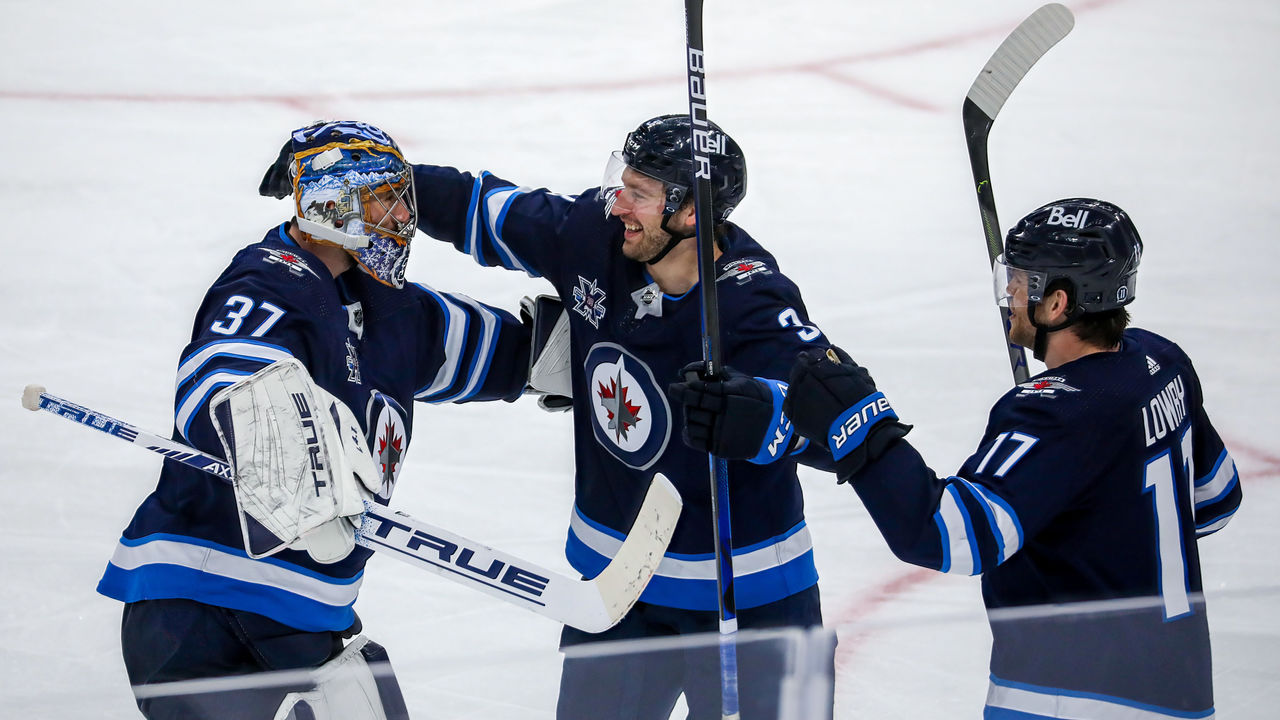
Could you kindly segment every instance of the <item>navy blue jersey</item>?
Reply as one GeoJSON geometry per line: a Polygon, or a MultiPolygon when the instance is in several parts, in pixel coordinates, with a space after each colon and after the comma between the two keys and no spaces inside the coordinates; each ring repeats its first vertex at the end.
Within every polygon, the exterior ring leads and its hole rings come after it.
{"type": "MultiPolygon", "coordinates": [[[[413,283],[395,291],[354,268],[334,278],[321,260],[289,239],[286,223],[269,231],[263,240],[240,251],[207,293],[196,316],[191,341],[181,353],[176,382],[174,439],[220,457],[223,451],[206,409],[213,393],[280,359],[295,357],[304,363],[316,383],[347,404],[366,429],[376,466],[384,475],[377,501],[387,503],[409,444],[414,400],[436,403],[518,398],[527,374],[528,330],[511,313],[413,283]]],[[[358,546],[345,560],[332,564],[317,564],[303,551],[287,550],[258,561],[245,554],[232,487],[214,477],[166,459],[155,491],[144,500],[124,533],[98,588],[101,593],[126,602],[162,598],[182,598],[258,613],[300,630],[343,630],[354,622],[352,607],[370,551],[358,546]]]]}
{"type": "Polygon", "coordinates": [[[1052,708],[1073,708],[1079,717],[1137,717],[1120,711],[1137,707],[1152,713],[1141,717],[1205,717],[1213,711],[1209,641],[1196,539],[1224,526],[1240,504],[1241,492],[1234,463],[1204,411],[1200,385],[1190,360],[1177,345],[1148,331],[1129,329],[1118,351],[1089,354],[1014,387],[995,404],[979,447],[955,476],[939,479],[909,444],[901,442],[855,477],[852,483],[894,552],[904,560],[946,572],[980,574],[993,635],[988,717],[1054,717],[1052,708]],[[1024,606],[1107,601],[1047,617],[1024,606]]]}
{"type": "MultiPolygon", "coordinates": [[[[495,265],[549,280],[570,317],[576,499],[566,549],[569,562],[585,576],[594,577],[611,559],[634,520],[652,475],[660,471],[674,483],[684,499],[684,510],[666,556],[641,598],[649,604],[712,611],[717,607],[708,456],[684,446],[664,391],[685,364],[701,359],[701,311],[697,286],[679,297],[662,293],[641,264],[622,255],[623,224],[609,216],[594,187],[574,197],[520,187],[484,172],[478,177],[441,166],[414,166],[421,230],[451,244],[483,265],[495,265]]],[[[809,320],[797,288],[778,270],[774,258],[741,229],[726,223],[723,254],[715,264],[724,363],[758,378],[785,378],[798,352],[812,343],[825,344],[824,335],[809,320]]],[[[762,465],[732,461],[729,466],[736,600],[739,608],[759,607],[812,586],[818,580],[793,459],[762,465]]]]}

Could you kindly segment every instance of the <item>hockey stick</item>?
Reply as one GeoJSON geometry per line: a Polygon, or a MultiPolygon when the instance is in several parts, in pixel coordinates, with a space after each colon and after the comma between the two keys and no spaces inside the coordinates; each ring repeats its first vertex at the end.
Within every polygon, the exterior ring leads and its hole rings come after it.
{"type": "MultiPolygon", "coordinates": [[[[969,89],[963,107],[963,123],[989,259],[992,266],[1003,251],[1003,241],[991,183],[988,159],[988,138],[995,119],[1008,97],[1031,68],[1044,54],[1071,31],[1074,25],[1074,18],[1070,10],[1063,5],[1054,3],[1040,7],[1011,32],[990,58],[969,89]]],[[[1025,382],[1030,375],[1023,347],[1009,341],[1010,313],[1009,308],[1002,308],[1001,313],[1010,365],[1016,383],[1025,382]]]]}
{"type": "MultiPolygon", "coordinates": [[[[592,580],[577,580],[375,503],[366,502],[361,526],[356,532],[356,543],[489,595],[586,632],[599,633],[615,625],[635,603],[664,556],[683,505],[676,488],[663,476],[656,473],[629,534],[610,564],[592,580]]],[[[33,411],[43,410],[140,446],[188,466],[213,475],[230,484],[233,470],[225,461],[50,394],[38,385],[28,385],[23,393],[22,406],[33,411]]]]}
{"type": "MultiPolygon", "coordinates": [[[[715,238],[712,223],[712,204],[710,178],[710,145],[720,142],[709,124],[706,104],[702,20],[703,0],[686,0],[687,70],[695,216],[701,308],[704,378],[716,378],[722,371],[718,303],[714,265],[715,238]]],[[[727,461],[709,454],[713,531],[716,541],[715,548],[719,615],[722,715],[724,719],[739,718],[736,640],[737,622],[733,579],[731,523],[727,461]]]]}

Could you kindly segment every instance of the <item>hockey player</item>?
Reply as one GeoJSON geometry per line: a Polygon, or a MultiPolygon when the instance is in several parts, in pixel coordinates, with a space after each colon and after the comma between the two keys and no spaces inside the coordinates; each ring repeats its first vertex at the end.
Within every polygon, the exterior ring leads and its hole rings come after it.
{"type": "MultiPolygon", "coordinates": [[[[310,372],[301,389],[326,399],[367,433],[377,503],[388,503],[410,440],[414,400],[435,403],[518,397],[527,375],[529,331],[506,311],[403,280],[416,214],[412,175],[395,142],[379,129],[359,122],[316,123],[293,132],[260,192],[294,199],[296,215],[238,253],[205,295],[177,369],[174,439],[221,456],[225,452],[207,408],[215,392],[280,361],[296,358],[310,372]]],[[[142,712],[150,718],[282,718],[295,702],[311,703],[310,713],[296,708],[289,717],[405,718],[406,712],[393,674],[364,670],[359,689],[309,679],[200,685],[172,691],[152,684],[281,670],[321,668],[319,679],[387,657],[383,649],[362,637],[343,645],[362,628],[353,608],[370,550],[302,542],[260,561],[246,548],[231,486],[209,475],[166,460],[155,491],[144,500],[124,533],[97,589],[125,603],[121,637],[124,660],[142,712]]],[[[270,459],[308,451],[285,444],[277,446],[268,423],[218,426],[242,447],[258,447],[270,459]]],[[[366,452],[362,433],[354,455],[366,452]]]]}
{"type": "MultiPolygon", "coordinates": [[[[791,373],[785,409],[799,432],[831,450],[839,477],[856,491],[894,553],[903,560],[945,572],[980,575],[993,638],[986,718],[1203,718],[1213,716],[1210,651],[1196,539],[1224,527],[1242,500],[1235,465],[1205,412],[1200,383],[1188,357],[1176,344],[1151,332],[1127,327],[1143,243],[1128,215],[1110,202],[1071,198],[1046,205],[1021,220],[1010,232],[994,270],[997,300],[1012,311],[1009,338],[1044,360],[1048,371],[1011,389],[995,404],[979,446],[954,476],[938,478],[904,437],[907,430],[866,371],[837,349],[804,352],[791,373]]],[[[719,415],[720,431],[760,436],[762,428],[719,415]]]]}
{"type": "MultiPolygon", "coordinates": [[[[665,389],[686,364],[701,358],[699,280],[691,186],[690,126],[686,115],[666,115],[642,123],[611,158],[603,185],[572,196],[521,187],[486,172],[476,176],[446,167],[415,165],[420,229],[489,266],[496,265],[550,281],[571,327],[569,359],[575,442],[575,504],[565,549],[570,564],[586,577],[594,577],[610,559],[634,517],[651,476],[660,471],[678,487],[685,506],[665,559],[633,610],[613,629],[595,636],[565,627],[560,644],[565,651],[557,713],[560,718],[667,718],[682,691],[694,718],[720,717],[719,661],[715,641],[701,640],[701,650],[589,654],[582,643],[716,632],[718,620],[708,458],[680,443],[665,389]]],[[[821,624],[817,576],[792,454],[799,450],[781,416],[781,396],[774,381],[747,409],[783,432],[782,441],[754,442],[729,469],[738,619],[742,629],[821,624]]],[[[821,331],[810,323],[797,288],[779,270],[771,254],[727,218],[745,194],[747,175],[743,153],[732,139],[715,127],[711,158],[717,258],[711,272],[719,290],[724,358],[744,372],[764,378],[782,378],[799,349],[826,343],[821,331]]],[[[738,647],[742,718],[775,718],[786,657],[778,647],[745,642],[738,647]]]]}

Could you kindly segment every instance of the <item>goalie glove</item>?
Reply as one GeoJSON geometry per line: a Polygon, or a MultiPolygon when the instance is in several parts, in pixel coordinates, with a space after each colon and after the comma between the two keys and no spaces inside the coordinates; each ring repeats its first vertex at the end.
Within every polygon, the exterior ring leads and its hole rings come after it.
{"type": "Polygon", "coordinates": [[[312,381],[304,365],[292,358],[273,364],[215,394],[210,404],[210,415],[234,474],[234,490],[246,552],[254,559],[268,556],[286,547],[306,551],[316,562],[331,563],[345,558],[354,547],[355,532],[366,505],[380,485],[380,477],[369,454],[361,426],[347,406],[312,381]]]}
{"type": "Polygon", "coordinates": [[[530,364],[524,393],[539,395],[538,403],[541,408],[549,412],[564,412],[572,409],[570,329],[568,315],[557,297],[550,295],[540,295],[535,298],[526,297],[521,300],[521,321],[531,328],[530,364]]]}

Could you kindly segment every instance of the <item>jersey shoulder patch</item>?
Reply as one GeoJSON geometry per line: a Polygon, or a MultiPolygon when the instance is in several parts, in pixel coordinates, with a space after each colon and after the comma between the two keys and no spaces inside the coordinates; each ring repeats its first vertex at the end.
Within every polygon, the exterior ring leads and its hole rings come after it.
{"type": "Polygon", "coordinates": [[[278,266],[294,277],[302,277],[307,274],[319,280],[321,276],[314,270],[310,266],[300,253],[294,252],[284,248],[276,248],[264,245],[255,246],[258,252],[257,261],[270,266],[278,266]]]}
{"type": "Polygon", "coordinates": [[[740,286],[750,282],[755,278],[776,274],[774,270],[769,263],[761,259],[745,257],[743,258],[726,260],[722,258],[717,267],[717,283],[730,282],[740,286]]]}
{"type": "Polygon", "coordinates": [[[1051,399],[1061,397],[1067,394],[1080,392],[1080,388],[1074,386],[1068,383],[1066,379],[1058,376],[1043,376],[1018,384],[1015,388],[1014,398],[1046,398],[1051,399]]]}

